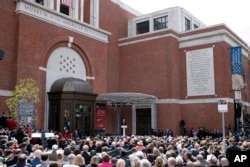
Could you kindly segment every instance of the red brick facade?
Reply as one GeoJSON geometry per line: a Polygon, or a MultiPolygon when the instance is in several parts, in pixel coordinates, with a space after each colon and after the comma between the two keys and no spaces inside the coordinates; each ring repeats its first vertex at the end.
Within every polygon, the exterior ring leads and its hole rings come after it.
{"type": "MultiPolygon", "coordinates": [[[[44,113],[46,109],[46,72],[39,70],[39,67],[46,67],[50,54],[57,48],[61,46],[67,47],[69,36],[74,37],[74,41],[71,48],[80,55],[86,66],[86,72],[88,76],[94,76],[96,80],[87,80],[94,89],[94,93],[125,92],[135,92],[153,95],[160,99],[176,99],[183,100],[220,98],[225,97],[234,99],[234,91],[232,91],[232,81],[230,67],[230,52],[229,48],[233,45],[225,40],[211,42],[204,44],[197,44],[187,47],[180,47],[180,40],[181,38],[213,32],[217,30],[223,30],[227,32],[223,35],[234,42],[234,45],[243,45],[245,51],[249,53],[249,49],[245,43],[235,34],[224,25],[219,25],[183,33],[178,33],[170,29],[148,34],[127,38],[128,30],[128,20],[136,16],[109,0],[100,0],[99,21],[99,28],[109,33],[107,43],[95,39],[79,33],[33,17],[21,12],[15,13],[16,1],[2,0],[0,2],[0,38],[0,49],[5,51],[4,59],[0,61],[0,90],[5,90],[9,91],[13,90],[19,79],[30,77],[36,80],[41,91],[40,96],[40,102],[36,105],[41,117],[39,128],[44,128],[44,113]],[[211,96],[187,97],[186,58],[186,51],[190,51],[205,48],[213,48],[214,59],[215,89],[216,95],[211,96]]],[[[169,129],[173,129],[175,134],[180,133],[179,128],[179,124],[180,120],[184,120],[188,128],[192,128],[205,127],[210,130],[217,129],[221,129],[221,115],[217,110],[217,103],[192,103],[188,104],[168,103],[156,103],[157,107],[157,128],[164,130],[169,129]]],[[[116,133],[116,110],[108,105],[106,115],[106,133],[112,134],[116,133]]],[[[242,100],[249,103],[249,67],[247,58],[244,56],[244,68],[245,82],[246,86],[242,95],[242,100]]],[[[130,107],[124,107],[121,112],[122,117],[127,120],[128,127],[127,132],[132,134],[132,112],[130,107]]],[[[234,117],[233,104],[229,102],[229,112],[225,114],[226,125],[234,126],[234,117]]],[[[84,20],[86,24],[90,24],[90,0],[85,0],[84,9],[84,20]]],[[[0,96],[0,106],[1,112],[8,111],[5,101],[8,97],[6,96],[0,96]]],[[[247,106],[245,110],[249,112],[247,106]]]]}

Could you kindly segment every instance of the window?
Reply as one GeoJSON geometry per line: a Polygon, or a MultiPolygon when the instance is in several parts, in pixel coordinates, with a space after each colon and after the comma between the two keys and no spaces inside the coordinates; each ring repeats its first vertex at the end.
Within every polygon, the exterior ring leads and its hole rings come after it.
{"type": "Polygon", "coordinates": [[[60,5],[60,12],[67,15],[70,15],[70,9],[72,6],[72,0],[60,0],[61,4],[60,5]]]}
{"type": "Polygon", "coordinates": [[[168,28],[168,17],[166,16],[162,16],[164,17],[161,17],[154,19],[154,30],[158,30],[168,28]]]}
{"type": "Polygon", "coordinates": [[[195,24],[193,25],[194,27],[194,29],[199,28],[199,26],[195,24]]]}
{"type": "Polygon", "coordinates": [[[44,5],[44,0],[35,0],[36,3],[40,3],[38,4],[44,5]]]}
{"type": "Polygon", "coordinates": [[[185,18],[185,31],[191,30],[191,21],[189,19],[185,18]]]}
{"type": "Polygon", "coordinates": [[[69,6],[62,4],[60,4],[60,12],[64,14],[69,15],[69,6]]]}
{"type": "Polygon", "coordinates": [[[136,28],[137,32],[137,34],[141,34],[149,32],[149,21],[143,21],[145,22],[137,23],[136,27],[137,26],[136,28]]]}

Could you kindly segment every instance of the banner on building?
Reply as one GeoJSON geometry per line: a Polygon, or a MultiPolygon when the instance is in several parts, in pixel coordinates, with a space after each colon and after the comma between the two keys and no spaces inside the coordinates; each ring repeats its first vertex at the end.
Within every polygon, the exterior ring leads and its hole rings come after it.
{"type": "Polygon", "coordinates": [[[242,47],[240,46],[236,46],[238,47],[231,47],[230,50],[231,64],[232,80],[232,89],[234,90],[238,90],[243,88],[244,87],[243,74],[243,70],[242,53],[242,47]]]}
{"type": "Polygon", "coordinates": [[[96,130],[105,130],[105,115],[106,109],[104,105],[96,105],[96,130]]]}
{"type": "Polygon", "coordinates": [[[234,74],[243,75],[242,59],[242,47],[240,46],[236,46],[238,47],[231,47],[230,51],[231,59],[231,69],[233,76],[234,74]]]}
{"type": "Polygon", "coordinates": [[[21,103],[19,104],[18,121],[18,125],[20,126],[24,126],[29,125],[33,130],[35,127],[35,107],[34,103],[21,103]]]}

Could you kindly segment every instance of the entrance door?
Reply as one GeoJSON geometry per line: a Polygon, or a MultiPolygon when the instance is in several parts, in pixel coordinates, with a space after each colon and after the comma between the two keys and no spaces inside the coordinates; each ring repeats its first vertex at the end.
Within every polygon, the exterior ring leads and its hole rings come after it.
{"type": "Polygon", "coordinates": [[[75,118],[76,116],[75,126],[76,128],[74,129],[78,130],[78,131],[81,135],[82,136],[89,136],[90,134],[90,129],[91,125],[90,127],[91,115],[91,106],[82,104],[78,104],[77,106],[76,104],[76,111],[75,118]]]}
{"type": "Polygon", "coordinates": [[[139,135],[150,135],[152,131],[151,124],[151,109],[149,108],[145,108],[147,109],[136,109],[136,134],[139,135]]]}

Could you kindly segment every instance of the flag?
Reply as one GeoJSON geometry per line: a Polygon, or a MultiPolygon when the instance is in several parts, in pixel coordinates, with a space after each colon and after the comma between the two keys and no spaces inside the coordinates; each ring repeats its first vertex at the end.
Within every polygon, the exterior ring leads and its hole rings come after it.
{"type": "Polygon", "coordinates": [[[63,4],[67,6],[72,7],[72,0],[61,0],[61,4],[63,4]]]}
{"type": "Polygon", "coordinates": [[[231,68],[232,74],[236,74],[243,75],[242,59],[242,47],[240,46],[236,46],[238,47],[231,47],[230,51],[231,53],[231,68]]]}

